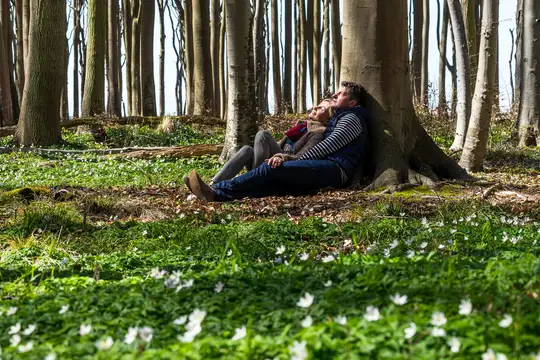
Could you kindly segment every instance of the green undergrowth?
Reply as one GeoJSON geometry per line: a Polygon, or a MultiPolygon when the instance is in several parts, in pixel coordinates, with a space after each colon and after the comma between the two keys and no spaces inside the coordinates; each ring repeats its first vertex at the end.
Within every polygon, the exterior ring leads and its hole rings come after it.
{"type": "Polygon", "coordinates": [[[42,358],[53,352],[58,358],[233,359],[290,359],[294,343],[304,344],[310,359],[382,358],[387,359],[481,358],[488,348],[511,359],[526,359],[540,349],[538,332],[539,250],[540,225],[535,219],[507,214],[494,207],[457,205],[440,208],[424,218],[405,213],[394,202],[386,208],[381,202],[377,206],[380,215],[357,222],[334,224],[309,217],[297,223],[284,219],[275,221],[239,222],[234,213],[222,215],[209,225],[203,213],[181,214],[170,221],[93,223],[83,230],[77,211],[68,205],[40,213],[34,207],[12,218],[1,227],[0,288],[2,299],[0,306],[0,345],[5,359],[42,358]],[[189,326],[177,319],[191,314],[196,308],[206,312],[200,331],[191,342],[183,342],[177,336],[185,336],[189,326]],[[37,326],[30,335],[20,335],[22,345],[32,342],[32,349],[24,353],[16,346],[9,346],[19,322],[22,333],[31,323],[37,326]],[[152,328],[152,337],[139,335],[130,345],[124,341],[129,327],[152,328]],[[95,343],[108,337],[113,341],[109,350],[99,349],[95,343]],[[400,306],[389,299],[397,293],[407,296],[406,303],[400,306]],[[313,296],[312,305],[299,303],[307,292],[313,296]],[[245,325],[246,336],[237,340],[231,338],[245,325]],[[91,324],[90,334],[80,335],[80,326],[91,324]],[[418,328],[410,339],[404,338],[407,330],[410,334],[411,322],[418,328]],[[450,340],[461,345],[456,353],[451,351],[450,340]],[[459,310],[468,300],[472,305],[472,311],[459,310]],[[308,315],[313,319],[310,326],[304,321],[308,315]]]}
{"type": "Polygon", "coordinates": [[[46,156],[27,153],[12,153],[0,155],[0,172],[3,177],[0,181],[0,189],[12,189],[30,186],[57,186],[68,185],[90,187],[100,187],[121,186],[142,187],[150,185],[159,185],[178,186],[183,184],[182,177],[195,167],[204,177],[209,177],[217,172],[219,165],[215,156],[204,156],[199,158],[183,159],[168,159],[160,158],[148,160],[140,159],[132,159],[116,156],[78,155],[54,155],[46,156]]]}

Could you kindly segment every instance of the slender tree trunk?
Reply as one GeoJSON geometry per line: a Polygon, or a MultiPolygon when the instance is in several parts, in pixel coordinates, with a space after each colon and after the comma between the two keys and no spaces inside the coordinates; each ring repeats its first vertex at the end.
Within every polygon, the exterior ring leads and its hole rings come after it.
{"type": "Polygon", "coordinates": [[[314,105],[319,103],[322,95],[321,72],[320,60],[321,46],[321,23],[320,19],[321,15],[321,0],[313,0],[313,16],[312,49],[313,53],[312,57],[313,61],[312,84],[312,101],[314,105]]]}
{"type": "Polygon", "coordinates": [[[104,101],[104,88],[105,76],[104,69],[105,65],[106,41],[106,23],[105,12],[107,8],[106,0],[89,0],[88,7],[88,22],[89,26],[88,33],[88,43],[86,63],[86,73],[85,86],[82,107],[82,116],[93,116],[103,114],[105,110],[104,101]]]}
{"type": "Polygon", "coordinates": [[[119,57],[120,55],[118,51],[119,43],[118,35],[119,17],[119,5],[118,0],[108,0],[108,16],[109,20],[108,29],[108,66],[107,70],[108,78],[108,105],[107,112],[111,115],[119,117],[121,116],[121,104],[120,87],[118,81],[120,69],[119,64],[119,57]]]}
{"type": "Polygon", "coordinates": [[[375,166],[374,180],[368,189],[389,186],[393,189],[404,183],[433,185],[439,178],[467,178],[467,174],[435,144],[419,123],[414,111],[410,83],[407,50],[407,5],[405,1],[397,0],[343,0],[343,61],[341,78],[364,84],[369,94],[365,102],[368,111],[376,121],[369,121],[370,135],[373,142],[371,148],[375,166]]]}
{"type": "Polygon", "coordinates": [[[479,66],[478,69],[477,80],[467,135],[460,162],[461,166],[470,171],[482,171],[485,153],[487,148],[487,143],[491,118],[495,80],[496,60],[496,39],[498,35],[499,4],[499,0],[484,0],[482,22],[482,35],[480,41],[479,66]]]}
{"type": "Polygon", "coordinates": [[[74,18],[73,41],[73,70],[72,74],[73,84],[73,117],[78,119],[79,115],[79,67],[80,35],[81,27],[80,23],[81,9],[82,6],[81,1],[83,0],[74,0],[74,7],[73,14],[74,18]]]}
{"type": "Polygon", "coordinates": [[[142,105],[141,112],[142,116],[156,116],[157,112],[155,86],[154,73],[154,36],[155,14],[155,8],[156,0],[141,0],[140,17],[140,55],[141,105],[142,105]]]}
{"type": "Polygon", "coordinates": [[[26,54],[24,53],[23,42],[23,0],[15,0],[16,26],[17,50],[16,73],[17,71],[17,84],[18,98],[22,103],[22,99],[23,93],[25,80],[24,65],[24,59],[26,54]]]}
{"type": "Polygon", "coordinates": [[[476,79],[478,68],[478,51],[479,47],[477,35],[477,17],[476,0],[462,0],[462,10],[469,56],[470,74],[471,92],[474,93],[474,87],[476,83],[476,79]]]}
{"type": "MultiPolygon", "coordinates": [[[[313,100],[314,78],[314,67],[313,69],[314,61],[314,45],[313,41],[314,23],[314,1],[320,1],[318,0],[305,0],[306,4],[305,11],[303,14],[304,18],[304,26],[305,40],[307,43],[307,64],[309,72],[306,72],[306,76],[309,77],[310,81],[312,98],[313,100]]],[[[307,96],[307,88],[306,90],[306,98],[307,96]]],[[[319,50],[317,48],[317,53],[319,50]]]]}
{"type": "Polygon", "coordinates": [[[131,29],[131,69],[130,67],[131,75],[131,92],[132,106],[130,113],[135,116],[140,115],[142,110],[141,87],[141,53],[140,49],[141,45],[141,0],[132,0],[131,7],[132,12],[131,15],[132,22],[131,29]]]}
{"type": "Polygon", "coordinates": [[[9,67],[8,63],[9,59],[6,49],[6,45],[4,42],[4,30],[3,26],[0,26],[0,125],[5,126],[15,125],[15,120],[13,110],[10,84],[8,71],[9,67]]]}
{"type": "MultiPolygon", "coordinates": [[[[80,31],[80,35],[81,39],[79,49],[79,61],[81,85],[80,87],[81,91],[80,98],[82,99],[84,98],[84,94],[86,75],[86,67],[87,45],[85,31],[80,31]]],[[[82,20],[82,9],[81,12],[81,29],[87,28],[87,24],[84,24],[82,20]]],[[[82,100],[81,102],[81,109],[82,107],[82,100]]],[[[80,0],[83,2],[86,0],[80,0]]]]}
{"type": "MultiPolygon", "coordinates": [[[[254,0],[253,32],[252,37],[253,56],[255,73],[255,93],[254,91],[257,106],[256,111],[259,116],[265,112],[266,104],[264,101],[265,83],[264,79],[265,57],[265,48],[264,44],[265,40],[263,30],[264,26],[265,0],[254,0]]],[[[231,110],[229,109],[229,114],[231,114],[231,110]]]]}
{"type": "Polygon", "coordinates": [[[13,58],[13,46],[12,48],[13,27],[11,19],[10,2],[9,0],[0,0],[0,26],[3,27],[2,35],[0,42],[3,42],[5,57],[7,60],[5,66],[0,69],[0,72],[5,72],[9,86],[5,88],[6,96],[10,98],[11,106],[9,109],[4,109],[5,112],[9,114],[9,124],[15,124],[19,114],[19,99],[16,88],[13,58]]]}
{"type": "Polygon", "coordinates": [[[292,113],[291,71],[291,55],[294,48],[292,36],[292,6],[294,6],[294,1],[287,1],[282,3],[284,18],[284,44],[283,48],[284,56],[284,67],[282,88],[283,98],[283,108],[286,113],[292,113]]]}
{"type": "Polygon", "coordinates": [[[195,104],[194,63],[193,38],[193,29],[192,25],[193,9],[192,0],[185,0],[184,13],[184,25],[185,39],[184,54],[186,65],[186,113],[193,116],[195,104]]]}
{"type": "Polygon", "coordinates": [[[228,105],[227,126],[223,151],[220,158],[225,161],[244,145],[251,143],[257,128],[256,102],[253,96],[254,89],[253,74],[254,70],[253,53],[250,24],[250,0],[225,0],[226,12],[227,44],[228,74],[228,105]]]}
{"type": "Polygon", "coordinates": [[[299,77],[297,107],[297,113],[302,113],[306,111],[306,82],[307,62],[306,49],[305,12],[304,4],[303,0],[298,0],[299,7],[298,8],[298,14],[299,18],[298,22],[300,26],[299,53],[300,53],[299,60],[299,77]]]}
{"type": "Polygon", "coordinates": [[[272,7],[271,8],[271,43],[272,53],[273,73],[274,95],[274,113],[279,114],[283,112],[282,100],[281,81],[281,69],[280,65],[279,42],[279,27],[278,0],[271,0],[272,7]]]}
{"type": "Polygon", "coordinates": [[[523,39],[524,23],[523,4],[523,0],[517,0],[516,21],[516,37],[515,44],[516,48],[515,59],[515,90],[514,103],[519,106],[521,95],[522,70],[523,56],[523,39]]]}
{"type": "Polygon", "coordinates": [[[220,25],[220,0],[211,0],[210,21],[210,26],[211,30],[210,35],[210,51],[211,57],[212,79],[213,104],[214,106],[213,111],[213,115],[217,117],[220,113],[220,99],[219,76],[219,47],[220,25]]]}
{"type": "Polygon", "coordinates": [[[65,44],[66,12],[64,0],[31,0],[32,13],[31,22],[29,26],[27,62],[28,66],[27,79],[23,94],[20,118],[14,139],[15,143],[26,146],[42,146],[59,143],[61,139],[60,122],[60,100],[64,77],[64,56],[57,56],[64,53],[65,44]]]}
{"type": "Polygon", "coordinates": [[[323,76],[324,84],[323,97],[327,96],[331,91],[331,87],[330,80],[331,76],[330,67],[330,49],[329,45],[330,43],[329,39],[330,29],[330,18],[329,14],[330,10],[330,0],[324,0],[323,27],[322,47],[323,49],[323,76]]]}
{"type": "Polygon", "coordinates": [[[226,28],[226,7],[223,0],[222,7],[222,18],[220,30],[219,47],[219,75],[220,97],[220,116],[222,119],[226,119],[227,103],[227,93],[226,95],[227,88],[226,75],[227,71],[225,61],[225,46],[226,38],[225,40],[226,28]]]}
{"type": "Polygon", "coordinates": [[[23,32],[22,37],[23,48],[24,60],[24,72],[26,77],[28,67],[28,57],[29,51],[28,47],[29,41],[30,17],[30,0],[19,0],[22,1],[22,31],[23,32]]]}
{"type": "Polygon", "coordinates": [[[523,27],[522,46],[523,56],[522,71],[519,110],[518,116],[519,146],[540,146],[540,20],[540,4],[534,0],[523,0],[523,27]]]}
{"type": "Polygon", "coordinates": [[[452,82],[451,103],[450,116],[452,119],[457,118],[457,107],[458,99],[457,92],[458,94],[457,85],[457,53],[454,34],[451,28],[452,54],[452,67],[451,76],[452,82]]]}
{"type": "Polygon", "coordinates": [[[340,15],[339,0],[331,0],[332,3],[331,8],[331,24],[332,46],[333,61],[334,75],[334,92],[338,88],[340,83],[341,59],[341,34],[340,15]]]}
{"type": "Polygon", "coordinates": [[[194,115],[208,115],[212,114],[213,108],[213,101],[212,97],[213,93],[213,83],[211,77],[212,72],[210,52],[210,34],[209,5],[208,0],[192,0],[193,8],[193,13],[192,20],[194,65],[193,69],[194,93],[194,115]]]}
{"type": "Polygon", "coordinates": [[[125,70],[126,78],[127,108],[130,115],[133,115],[132,82],[132,76],[131,72],[132,64],[132,20],[133,22],[132,15],[131,0],[122,0],[123,29],[124,39],[125,58],[126,72],[125,70]]]}
{"type": "Polygon", "coordinates": [[[424,13],[423,8],[423,0],[413,0],[414,4],[414,26],[413,39],[412,62],[412,82],[414,93],[415,104],[421,104],[422,76],[422,48],[423,44],[422,39],[422,34],[424,21],[423,16],[424,13]]]}
{"type": "Polygon", "coordinates": [[[456,44],[458,86],[457,91],[457,123],[455,137],[454,141],[450,149],[452,151],[457,151],[462,150],[465,141],[470,113],[471,101],[469,58],[461,6],[458,0],[448,0],[448,4],[455,44],[456,44]]]}
{"type": "MultiPolygon", "coordinates": [[[[443,0],[442,13],[442,26],[440,30],[439,53],[440,53],[439,62],[439,73],[438,96],[438,104],[437,109],[438,115],[445,119],[447,118],[446,89],[446,79],[447,47],[448,34],[449,20],[448,7],[446,1],[447,0],[443,0]]],[[[438,4],[440,5],[440,0],[439,0],[438,4]]],[[[439,28],[437,32],[439,35],[439,28]]]]}
{"type": "Polygon", "coordinates": [[[512,42],[509,60],[508,64],[509,64],[510,83],[511,89],[511,108],[513,108],[516,106],[515,97],[515,91],[513,73],[514,68],[513,65],[513,60],[515,55],[514,50],[515,49],[514,44],[515,39],[514,38],[514,31],[513,29],[509,29],[511,37],[511,44],[512,42]]]}
{"type": "Polygon", "coordinates": [[[426,108],[428,107],[428,100],[429,96],[428,92],[429,80],[428,64],[429,46],[429,38],[430,16],[430,11],[429,0],[423,0],[423,14],[422,37],[421,74],[421,87],[420,91],[421,95],[420,100],[421,105],[426,108]]]}
{"type": "Polygon", "coordinates": [[[297,1],[293,1],[293,23],[295,27],[294,43],[292,57],[293,64],[292,65],[292,83],[291,87],[292,91],[291,97],[291,101],[293,112],[298,112],[298,98],[299,80],[299,76],[298,59],[300,55],[299,47],[300,39],[299,22],[298,18],[297,1]]]}
{"type": "Polygon", "coordinates": [[[60,117],[63,122],[69,120],[69,110],[68,79],[68,75],[69,53],[69,45],[68,40],[66,36],[64,36],[64,55],[63,53],[64,58],[63,65],[64,63],[63,81],[63,85],[61,94],[61,98],[60,117]]]}
{"type": "Polygon", "coordinates": [[[159,65],[159,106],[160,110],[159,114],[163,117],[165,114],[165,41],[166,37],[165,32],[165,8],[167,5],[168,0],[158,0],[158,10],[160,25],[160,42],[159,65]]]}

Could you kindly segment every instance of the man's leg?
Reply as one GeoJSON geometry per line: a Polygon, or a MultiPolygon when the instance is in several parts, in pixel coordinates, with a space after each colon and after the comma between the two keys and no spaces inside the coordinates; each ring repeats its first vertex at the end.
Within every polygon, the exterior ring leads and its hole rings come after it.
{"type": "Polygon", "coordinates": [[[212,180],[212,183],[216,183],[224,180],[228,180],[233,178],[240,173],[240,171],[246,166],[250,171],[253,162],[254,152],[253,148],[247,145],[241,148],[233,157],[227,161],[221,169],[214,177],[212,180]]]}
{"type": "Polygon", "coordinates": [[[243,175],[237,177],[231,180],[223,181],[212,186],[215,193],[215,201],[227,201],[249,197],[257,198],[269,196],[291,194],[304,194],[327,187],[342,188],[341,170],[337,164],[328,160],[298,160],[284,163],[276,168],[273,168],[266,163],[253,170],[243,175]]]}
{"type": "Polygon", "coordinates": [[[260,130],[256,135],[254,142],[254,148],[253,169],[259,166],[267,159],[271,157],[275,154],[280,153],[282,150],[279,145],[276,141],[272,136],[270,132],[264,130],[260,130]]]}

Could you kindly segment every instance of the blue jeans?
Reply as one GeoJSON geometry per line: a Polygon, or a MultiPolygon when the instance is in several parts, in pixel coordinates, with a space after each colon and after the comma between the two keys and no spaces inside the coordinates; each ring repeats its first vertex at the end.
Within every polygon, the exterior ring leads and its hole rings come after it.
{"type": "Polygon", "coordinates": [[[216,201],[230,201],[247,197],[258,198],[270,196],[297,195],[310,193],[327,187],[340,188],[344,186],[342,179],[340,167],[335,162],[328,160],[298,160],[286,162],[279,166],[274,168],[265,163],[243,175],[230,180],[225,180],[217,183],[212,186],[216,193],[216,201]]]}

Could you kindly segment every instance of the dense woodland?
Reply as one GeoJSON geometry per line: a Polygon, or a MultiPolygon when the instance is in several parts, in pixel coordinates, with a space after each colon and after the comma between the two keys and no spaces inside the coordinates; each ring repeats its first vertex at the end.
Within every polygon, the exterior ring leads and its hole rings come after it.
{"type": "Polygon", "coordinates": [[[540,224],[540,1],[517,0],[512,53],[499,59],[499,0],[65,0],[0,0],[0,330],[0,358],[5,359],[457,359],[540,359],[539,312],[540,224]],[[304,115],[307,105],[334,92],[342,79],[365,85],[370,140],[364,179],[346,189],[332,189],[300,197],[285,196],[207,204],[191,199],[182,178],[194,168],[206,182],[214,176],[224,161],[241,146],[251,143],[258,129],[269,130],[276,139],[304,115]],[[511,68],[513,94],[509,111],[499,112],[498,74],[511,68]],[[164,116],[164,101],[171,93],[176,99],[176,116],[164,116]],[[428,52],[439,54],[439,69],[428,68],[428,52]],[[428,35],[437,32],[438,47],[429,46],[428,35]],[[427,77],[437,71],[438,84],[430,84],[427,77]],[[174,62],[174,72],[166,71],[165,59],[174,62]],[[175,88],[165,88],[165,79],[174,78],[175,88]]]}

